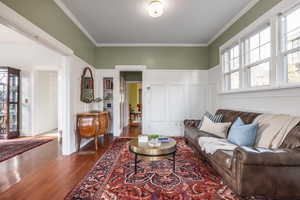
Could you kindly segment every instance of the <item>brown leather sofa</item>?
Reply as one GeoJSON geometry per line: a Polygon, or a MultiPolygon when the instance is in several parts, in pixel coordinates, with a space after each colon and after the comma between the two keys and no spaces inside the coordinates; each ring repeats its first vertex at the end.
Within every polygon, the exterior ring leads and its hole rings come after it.
{"type": "MultiPolygon", "coordinates": [[[[277,199],[284,199],[293,200],[300,199],[300,123],[292,129],[285,139],[279,150],[273,150],[262,148],[239,147],[233,151],[219,150],[211,156],[202,151],[198,143],[199,136],[213,136],[208,133],[199,131],[197,127],[200,121],[201,120],[185,120],[185,136],[186,142],[200,153],[202,158],[209,162],[212,167],[220,174],[225,182],[240,196],[262,196],[277,199]]],[[[223,114],[224,116],[223,122],[234,122],[239,116],[246,124],[251,123],[260,113],[256,113],[244,112],[228,110],[218,110],[215,114],[223,114]]]]}

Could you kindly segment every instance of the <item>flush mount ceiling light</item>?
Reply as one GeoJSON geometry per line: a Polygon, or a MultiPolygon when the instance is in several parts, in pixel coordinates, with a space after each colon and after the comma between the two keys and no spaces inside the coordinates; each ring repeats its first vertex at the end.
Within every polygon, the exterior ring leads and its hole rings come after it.
{"type": "Polygon", "coordinates": [[[163,15],[164,9],[163,4],[160,2],[162,1],[156,0],[152,1],[151,1],[149,5],[148,10],[150,16],[155,18],[159,17],[163,15]]]}

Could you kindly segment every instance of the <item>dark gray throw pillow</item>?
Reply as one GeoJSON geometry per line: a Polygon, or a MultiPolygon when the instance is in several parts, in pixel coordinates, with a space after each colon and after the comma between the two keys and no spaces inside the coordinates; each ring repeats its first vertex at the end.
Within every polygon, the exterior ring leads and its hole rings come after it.
{"type": "Polygon", "coordinates": [[[221,123],[223,119],[223,115],[222,114],[216,115],[214,115],[206,111],[203,116],[198,126],[198,129],[200,129],[202,125],[204,116],[208,117],[209,119],[215,123],[221,123]]]}

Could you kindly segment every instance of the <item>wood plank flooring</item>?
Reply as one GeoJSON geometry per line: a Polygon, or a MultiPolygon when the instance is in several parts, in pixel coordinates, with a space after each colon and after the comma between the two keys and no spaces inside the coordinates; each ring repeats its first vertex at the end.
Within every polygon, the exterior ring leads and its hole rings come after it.
{"type": "MultiPolygon", "coordinates": [[[[111,145],[113,138],[111,135],[107,135],[99,139],[99,147],[97,152],[94,151],[94,141],[92,141],[83,148],[81,152],[73,154],[69,156],[62,156],[60,152],[60,146],[56,140],[15,157],[4,162],[0,163],[0,200],[59,200],[64,198],[80,181],[89,171],[93,167],[95,163],[111,145]]],[[[126,137],[137,137],[141,131],[141,127],[128,127],[121,136],[126,137]]]]}

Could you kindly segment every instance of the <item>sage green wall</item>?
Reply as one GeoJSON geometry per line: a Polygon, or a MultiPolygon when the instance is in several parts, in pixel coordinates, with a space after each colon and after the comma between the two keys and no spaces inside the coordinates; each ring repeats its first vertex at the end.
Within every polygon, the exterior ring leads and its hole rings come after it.
{"type": "Polygon", "coordinates": [[[76,55],[84,60],[91,65],[95,65],[95,51],[96,47],[64,13],[55,3],[53,0],[0,0],[2,2],[33,23],[55,38],[60,41],[73,50],[76,55]]]}
{"type": "Polygon", "coordinates": [[[219,64],[219,47],[231,38],[249,25],[271,8],[282,0],[261,0],[252,8],[238,20],[208,47],[108,47],[96,48],[93,44],[81,31],[63,12],[52,0],[0,0],[5,4],[60,41],[69,47],[74,50],[75,54],[90,64],[98,68],[113,68],[117,65],[145,65],[151,69],[207,69],[215,66],[219,64]]]}
{"type": "Polygon", "coordinates": [[[208,47],[209,49],[209,68],[213,67],[219,64],[219,48],[225,43],[249,25],[278,3],[282,1],[283,0],[261,0],[245,14],[240,18],[228,29],[220,36],[208,47]]]}
{"type": "Polygon", "coordinates": [[[207,69],[208,65],[208,47],[103,47],[99,47],[96,51],[96,68],[107,68],[111,69],[118,65],[145,65],[151,69],[207,69]]]}

